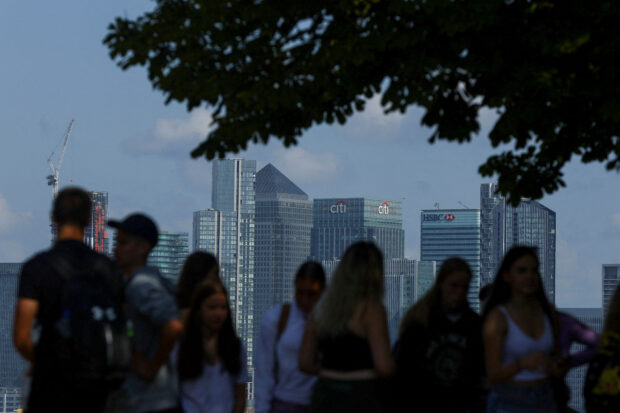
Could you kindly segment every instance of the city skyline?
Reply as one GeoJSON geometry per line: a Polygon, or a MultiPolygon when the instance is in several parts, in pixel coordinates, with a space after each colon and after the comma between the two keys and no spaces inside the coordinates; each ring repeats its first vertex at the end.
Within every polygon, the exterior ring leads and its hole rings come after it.
{"type": "MultiPolygon", "coordinates": [[[[193,211],[209,208],[211,188],[211,163],[189,157],[189,152],[208,134],[211,115],[209,108],[200,107],[189,113],[183,104],[165,104],[162,94],[153,90],[142,68],[122,72],[110,59],[102,41],[108,24],[118,15],[134,17],[154,7],[149,0],[137,0],[129,3],[116,0],[89,6],[75,0],[42,4],[34,10],[25,2],[10,0],[0,3],[0,48],[4,57],[0,75],[6,80],[0,99],[0,119],[4,146],[0,159],[6,177],[0,186],[0,262],[20,262],[49,245],[49,217],[51,194],[45,178],[49,174],[48,157],[62,142],[69,120],[76,119],[59,178],[61,187],[73,184],[92,190],[105,190],[110,192],[109,217],[118,219],[134,211],[145,211],[155,218],[161,227],[173,232],[190,231],[193,211]]],[[[421,110],[412,106],[407,112],[384,115],[378,98],[372,97],[364,112],[355,115],[343,126],[335,124],[315,127],[305,133],[300,145],[286,148],[280,143],[252,144],[236,156],[257,160],[257,170],[270,162],[314,198],[366,196],[376,198],[402,200],[406,257],[419,257],[419,211],[439,203],[442,209],[458,208],[460,202],[475,208],[479,201],[479,185],[494,180],[480,177],[477,167],[489,156],[509,147],[491,148],[486,137],[496,114],[488,110],[481,113],[481,132],[465,144],[438,142],[432,145],[427,142],[433,131],[420,126],[421,110]]],[[[620,262],[620,176],[597,163],[586,165],[572,161],[564,171],[566,186],[538,201],[557,212],[556,304],[564,307],[601,306],[601,264],[620,262]]]]}

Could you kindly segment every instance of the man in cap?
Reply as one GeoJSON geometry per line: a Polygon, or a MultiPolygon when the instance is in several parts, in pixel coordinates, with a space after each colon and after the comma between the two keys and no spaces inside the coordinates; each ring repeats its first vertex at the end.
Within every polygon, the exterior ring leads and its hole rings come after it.
{"type": "Polygon", "coordinates": [[[123,273],[126,281],[125,294],[127,316],[132,324],[132,335],[133,353],[131,370],[121,390],[111,402],[113,410],[139,413],[144,412],[176,412],[178,408],[178,398],[175,373],[168,361],[170,353],[182,329],[182,324],[180,320],[172,291],[157,269],[146,265],[148,255],[158,242],[158,231],[154,221],[145,215],[137,213],[128,216],[122,221],[110,220],[107,225],[117,230],[114,252],[117,264],[123,273]]]}

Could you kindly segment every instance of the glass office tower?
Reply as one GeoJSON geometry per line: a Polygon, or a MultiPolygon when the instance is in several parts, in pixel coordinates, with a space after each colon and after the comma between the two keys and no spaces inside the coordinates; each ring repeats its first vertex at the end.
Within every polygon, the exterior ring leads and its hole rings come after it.
{"type": "Polygon", "coordinates": [[[315,199],[314,203],[311,254],[318,261],[340,258],[348,246],[357,241],[372,241],[381,249],[385,259],[404,258],[404,231],[402,227],[402,207],[400,201],[392,201],[364,198],[332,198],[330,199],[315,199]]]}
{"type": "Polygon", "coordinates": [[[605,315],[612,298],[615,291],[619,284],[620,280],[620,264],[604,264],[602,267],[602,292],[603,310],[605,315]]]}
{"type": "Polygon", "coordinates": [[[175,285],[182,269],[185,260],[189,253],[188,233],[184,232],[179,233],[175,233],[164,231],[160,231],[157,245],[153,249],[150,253],[148,259],[148,265],[154,266],[158,268],[164,277],[172,281],[175,285]]]}
{"type": "Polygon", "coordinates": [[[294,277],[299,266],[305,262],[310,254],[310,247],[312,224],[312,202],[302,190],[272,165],[268,164],[256,174],[256,217],[255,240],[255,277],[254,312],[255,326],[259,325],[262,318],[268,309],[277,304],[292,301],[294,292],[294,277]]]}
{"type": "Polygon", "coordinates": [[[436,261],[437,272],[445,259],[456,256],[464,259],[470,266],[473,274],[468,295],[468,300],[471,306],[475,311],[479,311],[479,304],[478,295],[480,287],[480,244],[481,240],[480,225],[480,209],[443,209],[441,210],[422,210],[421,215],[421,261],[436,261]]]}
{"type": "Polygon", "coordinates": [[[236,158],[215,160],[212,165],[212,209],[194,213],[194,245],[205,244],[206,250],[215,254],[221,265],[221,275],[229,294],[235,325],[246,346],[249,366],[253,366],[253,316],[255,233],[255,189],[256,161],[236,158]],[[201,240],[201,231],[210,234],[211,240],[201,240]],[[205,222],[205,226],[200,226],[201,219],[205,222]]]}
{"type": "Polygon", "coordinates": [[[502,196],[497,193],[497,184],[482,184],[480,193],[481,211],[481,279],[484,286],[492,281],[504,255],[512,246],[519,245],[531,246],[537,249],[540,266],[540,272],[546,292],[550,301],[555,303],[555,266],[556,244],[556,213],[538,202],[523,198],[517,207],[510,206],[502,196]]]}
{"type": "Polygon", "coordinates": [[[89,192],[92,201],[91,218],[90,225],[87,226],[84,233],[84,242],[95,251],[105,254],[110,254],[110,248],[108,235],[106,227],[108,214],[108,192],[89,192]]]}
{"type": "Polygon", "coordinates": [[[0,328],[0,388],[20,388],[27,364],[19,355],[14,347],[12,338],[15,306],[21,268],[21,264],[17,263],[0,263],[0,324],[3,328],[0,328]]]}

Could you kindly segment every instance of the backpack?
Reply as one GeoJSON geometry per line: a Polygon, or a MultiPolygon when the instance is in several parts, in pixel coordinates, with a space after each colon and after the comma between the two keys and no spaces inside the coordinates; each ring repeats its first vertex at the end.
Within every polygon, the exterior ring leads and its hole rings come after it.
{"type": "Polygon", "coordinates": [[[52,256],[51,261],[52,267],[64,280],[60,300],[61,316],[53,325],[52,344],[55,354],[67,377],[80,383],[95,382],[99,385],[105,386],[111,390],[120,386],[129,369],[131,360],[131,348],[126,319],[124,312],[121,291],[114,285],[115,275],[112,266],[103,257],[95,256],[89,262],[79,266],[60,256],[52,256]]]}
{"type": "Polygon", "coordinates": [[[586,375],[584,389],[586,412],[620,412],[620,334],[609,331],[602,334],[598,351],[591,361],[586,375]]]}

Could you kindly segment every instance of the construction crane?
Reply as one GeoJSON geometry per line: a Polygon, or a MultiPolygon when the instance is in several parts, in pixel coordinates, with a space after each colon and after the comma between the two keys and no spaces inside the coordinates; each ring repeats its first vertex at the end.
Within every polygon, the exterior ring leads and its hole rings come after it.
{"type": "Polygon", "coordinates": [[[62,162],[68,143],[69,138],[74,122],[73,118],[69,125],[66,133],[61,151],[55,167],[52,160],[52,158],[56,152],[52,152],[48,159],[48,163],[51,171],[51,174],[46,177],[48,182],[48,186],[52,186],[53,195],[53,199],[57,197],[59,182],[59,173],[62,162]]]}
{"type": "Polygon", "coordinates": [[[461,201],[457,201],[458,203],[458,204],[467,209],[471,209],[470,207],[466,205],[462,202],[461,201]]]}

